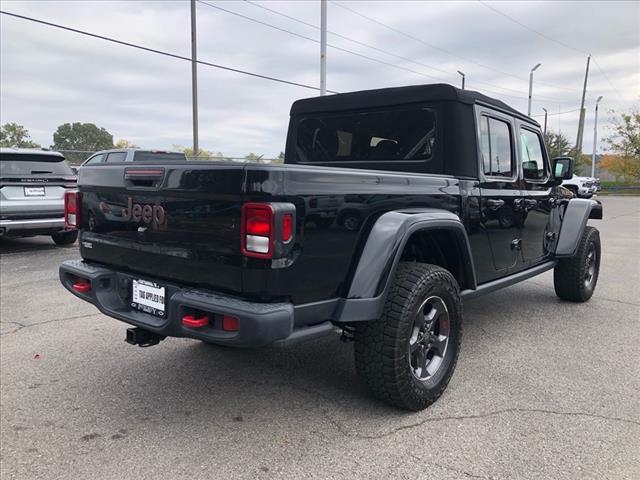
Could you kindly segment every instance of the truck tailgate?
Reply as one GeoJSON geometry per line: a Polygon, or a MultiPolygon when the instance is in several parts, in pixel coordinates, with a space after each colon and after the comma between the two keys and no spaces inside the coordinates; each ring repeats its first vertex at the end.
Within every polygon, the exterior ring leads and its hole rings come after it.
{"type": "Polygon", "coordinates": [[[116,266],[144,277],[163,278],[189,284],[233,293],[242,291],[240,240],[240,222],[242,195],[245,172],[243,166],[208,162],[171,164],[169,165],[106,165],[81,167],[79,178],[80,191],[82,196],[80,214],[80,248],[83,259],[116,266]]]}

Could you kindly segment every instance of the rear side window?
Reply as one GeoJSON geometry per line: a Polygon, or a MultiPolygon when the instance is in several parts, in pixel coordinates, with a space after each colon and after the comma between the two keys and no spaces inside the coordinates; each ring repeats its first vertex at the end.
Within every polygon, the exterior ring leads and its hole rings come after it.
{"type": "Polygon", "coordinates": [[[490,177],[513,177],[511,128],[509,123],[492,117],[482,116],[480,123],[480,146],[482,161],[484,175],[490,177]]]}
{"type": "Polygon", "coordinates": [[[537,133],[526,129],[520,129],[520,138],[521,158],[524,178],[532,180],[541,180],[545,178],[545,170],[541,139],[537,133]]]}
{"type": "Polygon", "coordinates": [[[168,162],[185,161],[186,157],[184,153],[172,152],[165,152],[143,151],[136,151],[134,154],[134,161],[139,162],[168,162]]]}
{"type": "Polygon", "coordinates": [[[381,110],[356,113],[332,114],[300,119],[296,130],[296,159],[297,163],[386,162],[428,161],[432,160],[436,139],[436,113],[433,108],[421,108],[381,110]]]}
{"type": "Polygon", "coordinates": [[[114,152],[108,154],[106,160],[107,163],[110,163],[125,162],[126,158],[126,152],[114,152]]]}
{"type": "Polygon", "coordinates": [[[52,155],[30,154],[22,154],[2,153],[0,156],[0,175],[35,175],[39,174],[70,175],[75,175],[62,157],[52,155]]]}

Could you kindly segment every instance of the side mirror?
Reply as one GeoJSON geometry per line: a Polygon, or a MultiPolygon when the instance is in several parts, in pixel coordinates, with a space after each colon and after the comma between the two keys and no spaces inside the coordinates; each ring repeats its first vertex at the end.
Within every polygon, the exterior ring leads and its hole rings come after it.
{"type": "Polygon", "coordinates": [[[553,160],[553,178],[560,182],[560,184],[562,180],[572,179],[574,172],[574,159],[570,157],[558,157],[553,160]]]}

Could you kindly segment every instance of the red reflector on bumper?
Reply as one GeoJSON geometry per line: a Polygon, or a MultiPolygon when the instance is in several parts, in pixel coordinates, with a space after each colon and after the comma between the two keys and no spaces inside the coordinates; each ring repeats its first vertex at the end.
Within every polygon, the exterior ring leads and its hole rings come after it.
{"type": "Polygon", "coordinates": [[[198,328],[203,327],[209,324],[209,319],[207,315],[201,316],[190,315],[186,315],[182,317],[182,325],[193,328],[198,328]]]}
{"type": "Polygon", "coordinates": [[[81,281],[77,281],[77,282],[73,284],[72,288],[76,291],[80,293],[85,293],[91,290],[91,284],[88,282],[81,281]]]}
{"type": "Polygon", "coordinates": [[[223,330],[228,331],[238,331],[239,329],[239,319],[231,316],[225,315],[224,314],[222,324],[223,330]]]}

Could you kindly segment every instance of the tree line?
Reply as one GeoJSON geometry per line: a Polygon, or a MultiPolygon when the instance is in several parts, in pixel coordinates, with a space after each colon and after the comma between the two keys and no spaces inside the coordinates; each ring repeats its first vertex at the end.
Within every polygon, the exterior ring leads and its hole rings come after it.
{"type": "MultiPolygon", "coordinates": [[[[57,151],[62,151],[69,162],[75,165],[82,163],[92,152],[117,148],[139,148],[139,146],[125,139],[114,141],[113,135],[104,128],[91,123],[74,122],[61,124],[53,134],[53,142],[48,148],[57,151]]],[[[33,141],[27,128],[17,123],[11,122],[0,126],[0,147],[37,148],[43,147],[39,144],[33,141]]],[[[232,157],[225,157],[223,153],[200,149],[197,159],[224,160],[230,160],[232,157]]],[[[191,158],[195,156],[192,148],[173,145],[173,150],[184,152],[187,157],[191,158]]],[[[258,162],[262,160],[264,155],[253,153],[249,153],[244,159],[258,162]]],[[[282,151],[276,160],[282,161],[285,157],[282,151]]]]}

